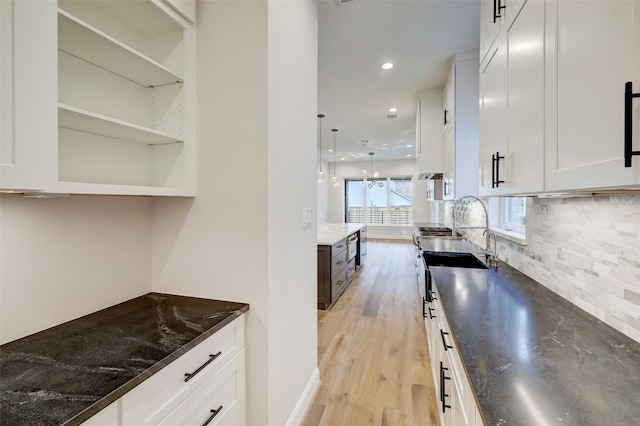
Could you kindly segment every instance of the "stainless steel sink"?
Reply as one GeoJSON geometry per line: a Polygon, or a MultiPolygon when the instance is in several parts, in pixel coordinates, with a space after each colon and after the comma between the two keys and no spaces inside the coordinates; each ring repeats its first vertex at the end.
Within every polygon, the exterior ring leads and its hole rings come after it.
{"type": "Polygon", "coordinates": [[[489,269],[486,264],[471,253],[437,252],[423,252],[423,256],[428,266],[436,266],[457,267],[468,268],[489,269]]]}

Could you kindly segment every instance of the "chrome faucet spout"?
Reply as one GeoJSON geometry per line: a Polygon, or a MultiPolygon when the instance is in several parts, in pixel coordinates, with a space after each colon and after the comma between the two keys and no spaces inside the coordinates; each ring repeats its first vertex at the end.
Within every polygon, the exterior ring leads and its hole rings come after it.
{"type": "Polygon", "coordinates": [[[456,236],[456,229],[466,229],[462,227],[458,227],[458,224],[456,223],[458,206],[463,201],[467,199],[475,200],[479,202],[483,209],[485,214],[485,227],[480,229],[489,229],[489,223],[488,212],[486,207],[483,201],[479,198],[475,196],[471,195],[461,196],[459,199],[454,200],[452,210],[452,236],[456,236]]]}

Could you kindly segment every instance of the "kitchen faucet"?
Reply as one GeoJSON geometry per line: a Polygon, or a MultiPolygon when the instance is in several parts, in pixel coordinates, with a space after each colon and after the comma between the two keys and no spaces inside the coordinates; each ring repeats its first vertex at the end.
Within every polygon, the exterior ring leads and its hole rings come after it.
{"type": "Polygon", "coordinates": [[[494,247],[493,251],[490,250],[487,244],[486,251],[486,260],[489,261],[491,266],[496,270],[498,266],[497,261],[498,258],[497,253],[497,237],[495,231],[491,229],[487,228],[483,233],[483,235],[487,234],[488,238],[487,241],[490,242],[490,236],[492,233],[494,240],[494,247]]]}
{"type": "Polygon", "coordinates": [[[470,195],[466,195],[454,200],[452,210],[452,236],[456,236],[458,229],[483,229],[484,231],[483,235],[486,235],[485,254],[489,254],[491,252],[490,247],[490,232],[494,232],[494,241],[496,241],[495,236],[495,232],[489,229],[489,224],[488,211],[482,200],[475,196],[470,195]],[[456,211],[459,210],[459,205],[462,201],[468,199],[469,199],[478,201],[483,208],[485,215],[485,227],[477,226],[457,226],[456,220],[457,216],[456,211]]]}

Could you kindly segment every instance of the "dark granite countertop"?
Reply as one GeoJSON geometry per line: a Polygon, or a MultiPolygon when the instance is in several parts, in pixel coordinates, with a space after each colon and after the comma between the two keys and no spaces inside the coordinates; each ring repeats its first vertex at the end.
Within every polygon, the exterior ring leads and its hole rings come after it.
{"type": "Polygon", "coordinates": [[[498,270],[489,270],[437,267],[430,267],[447,318],[472,384],[481,411],[489,425],[637,425],[640,417],[640,343],[636,342],[504,263],[500,262],[498,270]]]}
{"type": "Polygon", "coordinates": [[[80,424],[248,310],[248,304],[155,293],[145,295],[9,343],[0,346],[0,424],[5,425],[75,425],[80,424]]]}

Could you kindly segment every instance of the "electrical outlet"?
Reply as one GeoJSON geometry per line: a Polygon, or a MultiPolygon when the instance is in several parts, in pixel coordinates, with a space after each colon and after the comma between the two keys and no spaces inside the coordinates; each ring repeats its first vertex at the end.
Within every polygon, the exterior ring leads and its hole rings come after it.
{"type": "Polygon", "coordinates": [[[308,208],[303,208],[302,211],[302,229],[304,229],[312,227],[312,209],[308,208]]]}

